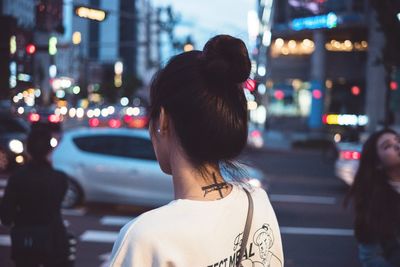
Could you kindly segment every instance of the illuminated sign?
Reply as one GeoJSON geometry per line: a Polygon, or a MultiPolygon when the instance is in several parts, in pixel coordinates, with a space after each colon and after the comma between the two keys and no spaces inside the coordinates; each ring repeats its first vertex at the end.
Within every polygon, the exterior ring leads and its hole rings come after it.
{"type": "Polygon", "coordinates": [[[307,29],[331,28],[332,28],[336,27],[338,22],[338,18],[336,14],[331,12],[325,15],[316,16],[312,17],[298,18],[293,20],[290,24],[290,26],[292,29],[297,31],[307,29]]]}
{"type": "Polygon", "coordinates": [[[82,6],[79,6],[75,8],[75,14],[78,16],[82,18],[86,18],[91,20],[102,21],[106,18],[106,12],[103,10],[86,7],[82,6]]]}
{"type": "Polygon", "coordinates": [[[314,42],[312,40],[306,39],[299,41],[293,40],[285,41],[281,38],[277,38],[273,43],[271,47],[271,56],[274,57],[292,55],[307,55],[312,54],[315,48],[314,42]]]}
{"type": "Polygon", "coordinates": [[[344,114],[325,114],[322,119],[322,120],[324,124],[333,125],[357,126],[363,126],[367,125],[368,121],[368,117],[365,115],[344,114]]]}

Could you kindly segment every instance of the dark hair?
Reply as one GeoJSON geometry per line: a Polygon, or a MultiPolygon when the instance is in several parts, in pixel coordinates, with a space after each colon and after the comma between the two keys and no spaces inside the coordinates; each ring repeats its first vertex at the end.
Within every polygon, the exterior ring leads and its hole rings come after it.
{"type": "Polygon", "coordinates": [[[398,134],[390,129],[384,129],[370,135],[363,147],[360,161],[358,169],[356,173],[354,181],[345,200],[346,207],[350,199],[353,199],[353,205],[355,213],[355,218],[354,225],[356,238],[361,242],[377,242],[394,236],[396,229],[400,222],[400,216],[398,211],[400,211],[399,196],[394,190],[388,182],[389,178],[385,171],[381,166],[381,162],[377,152],[377,142],[382,135],[387,133],[398,134]]]}
{"type": "Polygon", "coordinates": [[[150,115],[152,121],[157,120],[162,106],[171,119],[180,144],[191,161],[197,168],[206,163],[216,164],[221,163],[227,163],[240,154],[246,144],[247,138],[247,105],[242,86],[242,82],[246,81],[250,73],[251,65],[246,46],[242,40],[226,35],[218,35],[208,41],[202,51],[191,51],[180,54],[170,59],[166,66],[155,75],[152,82],[150,91],[151,110],[150,115]]]}
{"type": "Polygon", "coordinates": [[[31,157],[33,161],[41,161],[46,160],[46,158],[48,154],[52,149],[50,142],[52,137],[50,130],[33,128],[30,132],[27,139],[27,150],[31,157]]]}

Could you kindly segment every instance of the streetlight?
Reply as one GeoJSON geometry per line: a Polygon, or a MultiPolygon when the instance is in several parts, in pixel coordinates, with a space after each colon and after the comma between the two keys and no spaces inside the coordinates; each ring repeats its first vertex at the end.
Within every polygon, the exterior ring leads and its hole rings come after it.
{"type": "Polygon", "coordinates": [[[72,37],[72,41],[74,45],[77,45],[81,43],[81,33],[78,31],[77,31],[73,33],[72,37]]]}
{"type": "Polygon", "coordinates": [[[117,61],[114,65],[114,74],[115,72],[114,79],[114,84],[117,88],[122,86],[122,79],[123,67],[123,63],[121,61],[117,61]]]}

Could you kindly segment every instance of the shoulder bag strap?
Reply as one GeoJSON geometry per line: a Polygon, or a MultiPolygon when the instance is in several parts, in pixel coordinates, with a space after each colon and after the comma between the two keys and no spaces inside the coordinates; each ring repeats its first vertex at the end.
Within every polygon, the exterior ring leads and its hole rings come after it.
{"type": "Polygon", "coordinates": [[[241,262],[244,255],[245,250],[247,245],[247,242],[249,237],[250,231],[253,215],[253,200],[249,191],[245,188],[243,188],[247,196],[248,200],[248,210],[245,227],[244,230],[242,240],[239,257],[237,260],[237,262],[236,266],[239,267],[241,266],[241,262]]]}

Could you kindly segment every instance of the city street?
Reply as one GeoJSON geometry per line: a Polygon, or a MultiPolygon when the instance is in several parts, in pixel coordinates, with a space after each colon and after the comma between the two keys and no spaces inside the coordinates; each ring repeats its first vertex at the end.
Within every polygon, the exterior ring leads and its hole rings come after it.
{"type": "MultiPolygon", "coordinates": [[[[247,210],[236,204],[245,204],[231,194],[232,203],[207,211],[192,209],[197,203],[189,201],[187,212],[178,205],[167,207],[180,213],[164,212],[160,220],[143,217],[146,230],[139,230],[149,244],[146,228],[162,247],[173,249],[166,240],[185,237],[185,260],[181,261],[170,253],[162,252],[187,266],[201,258],[208,267],[232,267],[233,262],[242,260],[243,266],[282,266],[282,250],[276,237],[278,219],[282,240],[285,267],[361,267],[353,228],[354,212],[357,216],[356,237],[367,245],[363,265],[382,260],[389,265],[400,266],[400,115],[400,0],[272,0],[206,1],[118,0],[114,1],[74,0],[15,0],[0,2],[0,176],[0,206],[12,171],[22,166],[29,168],[10,184],[10,193],[0,207],[2,221],[31,229],[13,229],[14,246],[38,254],[52,247],[51,254],[59,258],[57,251],[65,252],[65,236],[63,230],[59,243],[52,232],[55,218],[61,230],[60,207],[64,224],[77,243],[70,256],[77,267],[106,267],[121,228],[145,212],[171,201],[173,197],[219,204],[216,199],[225,197],[230,191],[223,177],[234,173],[235,179],[265,189],[275,212],[257,213],[257,203],[265,203],[265,193],[256,198],[251,231],[236,232],[232,254],[217,259],[203,252],[226,247],[217,237],[237,229],[235,216],[247,210]],[[246,144],[237,164],[243,169],[217,173],[219,161],[237,156],[246,144]],[[176,235],[167,239],[170,227],[159,235],[150,224],[155,221],[176,228],[176,235]],[[349,197],[358,210],[343,206],[351,184],[354,189],[349,197]],[[199,183],[197,170],[206,170],[205,183],[199,183]],[[244,257],[239,241],[249,236],[244,257]],[[174,174],[175,193],[171,178],[162,171],[157,160],[161,161],[162,169],[174,174]],[[205,237],[212,237],[212,247],[205,237]],[[175,219],[168,225],[166,217],[175,219]],[[176,220],[181,213],[187,217],[176,220]],[[222,228],[217,222],[223,217],[222,228]],[[227,209],[233,217],[226,217],[227,209]],[[212,217],[217,223],[208,223],[212,217]]],[[[12,267],[10,230],[0,222],[0,267],[12,267]]],[[[32,260],[27,253],[15,250],[18,259],[32,260]]],[[[159,266],[172,261],[161,259],[159,266]]]]}
{"type": "MultiPolygon", "coordinates": [[[[248,150],[242,155],[242,160],[260,168],[267,174],[269,195],[276,212],[281,228],[285,257],[285,266],[290,267],[336,266],[347,267],[355,267],[360,266],[357,260],[357,254],[356,243],[352,235],[351,223],[352,219],[351,213],[342,208],[342,203],[347,187],[333,175],[333,166],[323,161],[320,151],[284,151],[248,150]]],[[[64,217],[70,231],[74,233],[78,239],[76,266],[93,267],[102,266],[108,256],[120,228],[129,220],[140,214],[144,210],[136,207],[114,206],[92,204],[81,208],[63,211],[64,217]]],[[[8,267],[12,265],[9,259],[9,240],[6,228],[0,227],[0,266],[8,267]]],[[[5,185],[4,175],[1,180],[1,188],[5,185]]]]}

